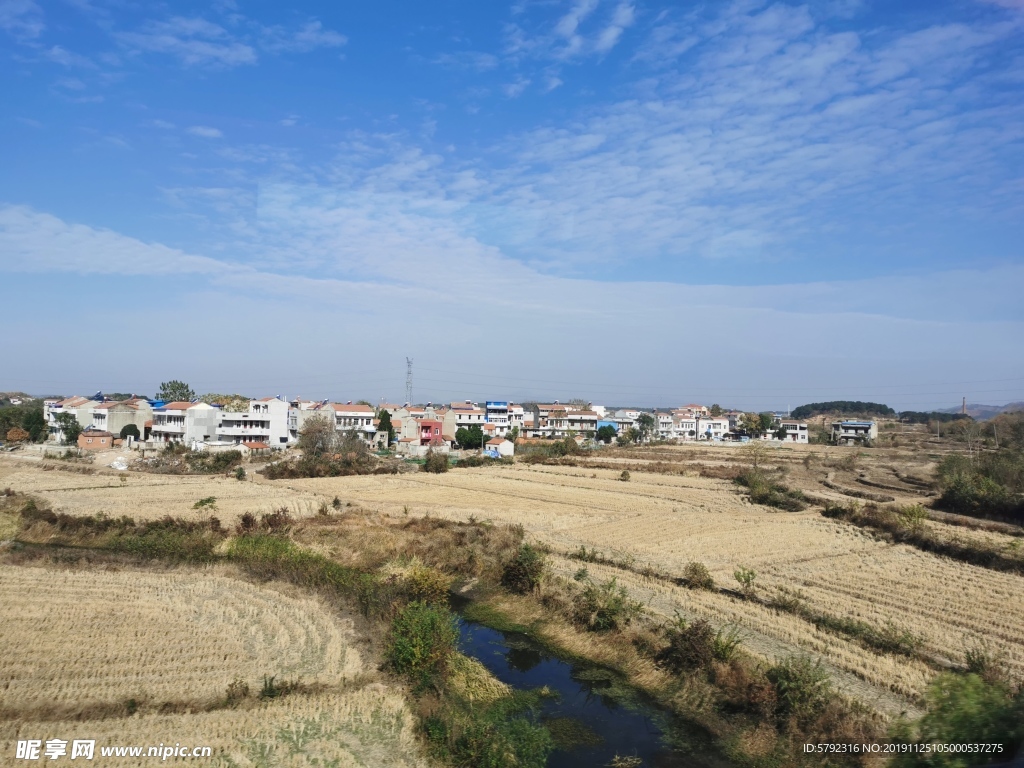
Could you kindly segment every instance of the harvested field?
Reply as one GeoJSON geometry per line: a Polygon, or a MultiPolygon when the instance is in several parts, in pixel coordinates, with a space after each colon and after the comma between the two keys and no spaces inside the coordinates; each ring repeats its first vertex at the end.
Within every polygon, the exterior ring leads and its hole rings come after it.
{"type": "Polygon", "coordinates": [[[9,460],[0,464],[0,487],[8,487],[42,498],[54,511],[81,516],[103,513],[111,517],[130,516],[138,520],[157,519],[168,515],[191,520],[200,520],[215,515],[228,525],[233,525],[244,512],[265,513],[286,506],[294,517],[312,516],[322,500],[310,494],[295,491],[286,486],[202,475],[156,475],[132,472],[89,475],[58,469],[46,471],[25,462],[17,463],[9,460]],[[212,496],[216,498],[216,510],[193,510],[194,502],[212,496]]]}
{"type": "MultiPolygon", "coordinates": [[[[798,592],[805,605],[819,613],[860,620],[880,629],[890,622],[921,637],[924,657],[961,664],[965,649],[981,643],[1002,654],[1010,671],[1024,679],[1024,602],[1018,601],[1022,577],[949,560],[903,545],[892,545],[853,525],[824,518],[817,509],[788,514],[748,502],[730,481],[680,474],[633,472],[630,482],[619,482],[617,470],[541,465],[459,470],[440,475],[425,474],[290,481],[295,487],[310,493],[356,499],[360,506],[389,513],[522,523],[533,538],[565,556],[585,547],[626,565],[631,572],[567,560],[560,570],[567,574],[584,564],[595,573],[614,575],[650,600],[651,609],[669,619],[675,612],[707,618],[717,624],[736,623],[748,636],[747,647],[771,659],[806,650],[822,657],[857,697],[891,714],[914,706],[939,667],[922,659],[882,653],[863,647],[855,639],[821,630],[802,618],[716,592],[693,591],[637,575],[645,566],[678,577],[690,560],[705,562],[718,585],[737,588],[733,573],[739,566],[755,569],[757,593],[767,598],[784,590],[798,592]]],[[[976,537],[997,546],[1013,546],[1014,537],[999,533],[957,530],[954,535],[976,537]]],[[[657,449],[660,454],[687,452],[682,447],[657,449]]],[[[803,448],[793,461],[802,471],[803,448]]],[[[907,494],[906,503],[920,503],[920,497],[907,494]]],[[[708,451],[724,455],[728,448],[708,451]]]]}
{"type": "Polygon", "coordinates": [[[98,764],[148,765],[153,759],[102,759],[100,746],[179,744],[211,746],[214,756],[208,765],[357,766],[423,766],[412,716],[400,691],[379,683],[360,651],[352,623],[313,599],[285,587],[255,586],[216,569],[163,571],[76,569],[0,564],[0,642],[5,650],[0,662],[0,754],[13,755],[18,738],[96,739],[98,764]],[[264,701],[255,698],[267,676],[304,683],[299,692],[264,701]],[[251,693],[229,703],[228,686],[245,683],[251,693]]]}
{"type": "Polygon", "coordinates": [[[183,761],[191,764],[226,767],[267,766],[307,767],[314,766],[410,768],[428,765],[420,755],[414,721],[401,694],[376,683],[354,692],[292,696],[247,709],[227,709],[210,712],[162,715],[158,714],[83,722],[0,722],[0,754],[15,755],[15,741],[27,738],[96,739],[96,758],[90,765],[149,766],[160,762],[154,758],[103,758],[98,755],[101,746],[127,745],[152,746],[160,744],[202,745],[212,747],[213,759],[183,761]]]}
{"type": "MultiPolygon", "coordinates": [[[[240,513],[289,506],[297,517],[311,517],[319,504],[337,497],[346,505],[396,516],[429,516],[522,524],[531,538],[552,548],[557,571],[569,575],[584,564],[595,577],[615,575],[658,614],[670,619],[675,612],[741,628],[748,649],[770,660],[807,651],[826,661],[843,690],[889,715],[916,706],[928,682],[944,664],[961,664],[966,649],[982,645],[998,656],[1016,679],[1024,679],[1024,603],[1019,598],[1023,576],[963,563],[883,539],[871,530],[824,517],[817,508],[791,514],[752,504],[728,478],[745,465],[745,453],[736,446],[658,446],[609,450],[572,458],[581,466],[519,465],[456,470],[440,475],[423,473],[241,483],[225,478],[130,475],[124,490],[115,478],[41,470],[10,460],[0,463],[0,485],[40,496],[58,512],[206,517],[190,508],[197,498],[217,496],[217,516],[229,525],[240,513]],[[918,652],[907,656],[873,650],[850,636],[815,626],[808,619],[725,593],[692,591],[664,579],[644,577],[643,571],[678,578],[689,561],[705,562],[718,586],[738,588],[732,574],[739,566],[756,570],[755,592],[763,601],[786,594],[817,615],[858,621],[880,630],[891,624],[920,638],[918,652]],[[567,559],[581,547],[618,563],[621,568],[567,559]],[[619,481],[620,466],[630,466],[630,482],[619,481]]],[[[814,446],[788,446],[771,450],[769,464],[786,469],[783,481],[815,500],[864,503],[820,484],[830,475],[840,487],[871,489],[859,479],[882,484],[898,505],[928,503],[921,495],[936,461],[950,446],[910,434],[906,445],[868,450],[814,446]]],[[[1019,550],[1022,536],[996,528],[977,530],[948,524],[940,516],[922,523],[931,532],[995,550],[1019,550]]]]}
{"type": "Polygon", "coordinates": [[[343,623],[313,599],[297,597],[210,572],[181,571],[157,573],[132,571],[64,570],[0,564],[0,642],[6,650],[0,659],[0,685],[5,693],[0,709],[22,713],[68,708],[88,711],[91,706],[121,703],[130,699],[140,703],[205,702],[223,697],[229,683],[240,679],[258,690],[264,675],[335,685],[358,675],[364,666],[352,642],[351,622],[343,623]]]}

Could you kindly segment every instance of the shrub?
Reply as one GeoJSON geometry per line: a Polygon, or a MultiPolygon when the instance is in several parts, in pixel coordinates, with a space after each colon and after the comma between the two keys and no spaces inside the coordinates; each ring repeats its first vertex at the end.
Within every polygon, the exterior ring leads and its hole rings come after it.
{"type": "Polygon", "coordinates": [[[620,481],[627,482],[630,480],[630,472],[627,470],[623,470],[618,478],[620,481]]]}
{"type": "Polygon", "coordinates": [[[600,632],[618,629],[630,624],[642,611],[642,604],[629,598],[626,589],[618,585],[617,579],[613,578],[601,584],[588,583],[574,607],[574,618],[577,623],[591,631],[600,632]]]}
{"type": "Polygon", "coordinates": [[[675,621],[667,630],[668,646],[657,655],[656,659],[659,664],[678,672],[709,667],[714,657],[713,649],[714,631],[710,623],[702,619],[689,623],[681,617],[677,616],[675,621]]]}
{"type": "Polygon", "coordinates": [[[436,473],[443,473],[449,471],[449,463],[447,455],[439,452],[435,452],[430,448],[426,455],[424,464],[421,467],[421,471],[436,473]]]}
{"type": "Polygon", "coordinates": [[[737,483],[747,488],[749,498],[752,502],[788,511],[803,511],[807,506],[803,493],[798,490],[790,489],[781,483],[764,470],[757,468],[753,468],[740,473],[736,478],[737,483]]]}
{"type": "Polygon", "coordinates": [[[503,568],[501,578],[501,584],[510,591],[520,594],[527,594],[534,591],[541,581],[546,564],[546,560],[542,552],[528,544],[522,544],[513,557],[503,568]]]}
{"type": "Polygon", "coordinates": [[[1012,760],[1024,744],[1024,687],[1013,693],[1004,684],[987,682],[976,674],[958,675],[946,673],[937,676],[926,693],[927,712],[914,729],[904,722],[896,725],[895,740],[906,743],[927,744],[937,742],[950,743],[984,743],[1001,745],[1002,752],[981,758],[975,754],[951,752],[910,752],[896,758],[893,768],[909,768],[917,766],[934,766],[954,768],[1012,760]]]}
{"type": "Polygon", "coordinates": [[[458,636],[456,617],[447,608],[415,601],[405,607],[393,620],[385,651],[386,662],[392,670],[407,679],[418,692],[438,682],[445,676],[451,657],[455,653],[458,636]]]}
{"type": "Polygon", "coordinates": [[[754,584],[756,576],[756,572],[745,567],[741,567],[734,572],[734,577],[741,587],[742,592],[748,597],[752,597],[754,593],[754,584]]]}
{"type": "Polygon", "coordinates": [[[831,682],[828,674],[822,667],[820,661],[814,661],[808,656],[794,656],[781,661],[768,669],[767,676],[775,687],[779,713],[784,716],[791,716],[800,722],[806,722],[822,711],[831,693],[831,682]]]}
{"type": "Polygon", "coordinates": [[[730,662],[735,656],[738,649],[741,644],[739,629],[734,626],[718,630],[712,642],[712,652],[715,659],[721,662],[730,662]]]}
{"type": "Polygon", "coordinates": [[[684,571],[683,579],[688,587],[693,589],[714,590],[715,586],[714,581],[706,566],[702,562],[691,561],[686,567],[684,571]]]}
{"type": "Polygon", "coordinates": [[[446,604],[452,581],[451,577],[434,568],[421,566],[413,569],[405,578],[410,600],[430,604],[446,604]]]}
{"type": "Polygon", "coordinates": [[[246,479],[246,471],[243,466],[238,466],[235,471],[234,476],[236,480],[243,481],[246,479]]]}
{"type": "Polygon", "coordinates": [[[210,496],[199,500],[193,505],[192,509],[196,510],[205,509],[216,510],[216,497],[210,496]]]}

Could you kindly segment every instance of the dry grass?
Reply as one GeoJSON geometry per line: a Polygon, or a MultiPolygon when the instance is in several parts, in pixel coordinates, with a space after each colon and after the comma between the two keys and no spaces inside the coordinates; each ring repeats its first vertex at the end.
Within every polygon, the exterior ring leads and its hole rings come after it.
{"type": "Polygon", "coordinates": [[[176,744],[211,746],[214,759],[185,762],[214,766],[284,766],[300,768],[328,765],[349,768],[360,766],[380,766],[390,768],[425,767],[415,735],[415,723],[401,695],[376,683],[359,690],[345,693],[322,693],[274,700],[255,708],[228,709],[202,713],[162,715],[158,714],[84,722],[0,722],[0,754],[14,755],[17,738],[97,739],[96,765],[153,766],[154,758],[100,758],[99,746],[176,744]]]}
{"type": "Polygon", "coordinates": [[[37,496],[56,512],[82,516],[104,513],[112,517],[127,515],[140,521],[158,519],[168,515],[183,519],[200,520],[210,516],[210,510],[193,510],[194,502],[212,496],[216,498],[216,508],[212,513],[231,526],[247,511],[260,515],[286,506],[296,518],[312,516],[322,502],[331,500],[290,489],[285,483],[273,484],[248,480],[243,482],[218,476],[178,476],[131,473],[85,475],[61,469],[43,471],[39,466],[7,460],[0,463],[0,487],[11,487],[20,492],[37,496]]]}
{"type": "Polygon", "coordinates": [[[130,571],[64,570],[0,564],[0,645],[6,650],[0,657],[0,689],[5,690],[0,710],[26,712],[68,707],[86,710],[93,706],[135,700],[139,705],[183,702],[204,703],[224,697],[228,684],[239,678],[258,691],[264,675],[335,685],[362,673],[364,665],[352,643],[351,623],[338,620],[313,599],[290,596],[210,572],[181,571],[158,573],[130,571]]]}

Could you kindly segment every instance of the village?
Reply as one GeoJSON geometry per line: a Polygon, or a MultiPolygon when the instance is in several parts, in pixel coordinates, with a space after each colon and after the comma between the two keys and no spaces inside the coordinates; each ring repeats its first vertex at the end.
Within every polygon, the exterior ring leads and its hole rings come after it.
{"type": "MultiPolygon", "coordinates": [[[[673,442],[747,442],[751,440],[805,444],[811,440],[807,422],[791,418],[785,413],[751,413],[693,404],[674,409],[610,408],[583,402],[521,403],[499,400],[414,404],[312,401],[278,396],[251,400],[243,411],[238,400],[230,404],[236,411],[218,403],[131,398],[120,400],[107,399],[100,391],[93,396],[43,400],[49,443],[72,444],[87,452],[124,447],[143,451],[178,443],[195,451],[239,450],[245,453],[264,454],[295,446],[308,419],[328,417],[339,433],[354,434],[371,449],[412,457],[465,450],[481,450],[497,458],[513,456],[518,441],[574,439],[578,444],[673,442]]],[[[863,444],[878,436],[875,421],[837,421],[832,423],[828,441],[840,444],[863,444]]]]}

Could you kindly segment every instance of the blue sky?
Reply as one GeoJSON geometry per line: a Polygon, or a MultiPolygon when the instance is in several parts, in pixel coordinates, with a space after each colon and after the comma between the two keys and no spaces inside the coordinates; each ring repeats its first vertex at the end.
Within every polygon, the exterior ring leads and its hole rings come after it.
{"type": "Polygon", "coordinates": [[[669,404],[696,400],[758,408],[837,398],[873,399],[908,408],[1024,399],[1024,0],[649,3],[603,0],[496,3],[135,3],[122,0],[0,0],[0,274],[6,298],[0,388],[67,393],[102,388],[151,392],[162,379],[185,378],[199,390],[376,399],[403,397],[405,356],[415,358],[415,399],[585,396],[597,402],[669,404]]]}

